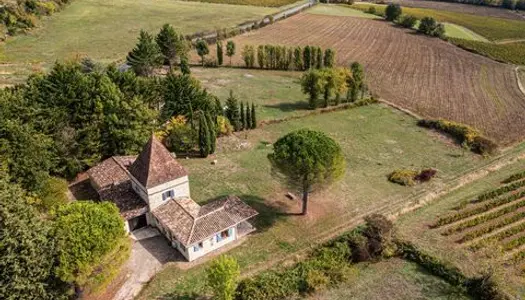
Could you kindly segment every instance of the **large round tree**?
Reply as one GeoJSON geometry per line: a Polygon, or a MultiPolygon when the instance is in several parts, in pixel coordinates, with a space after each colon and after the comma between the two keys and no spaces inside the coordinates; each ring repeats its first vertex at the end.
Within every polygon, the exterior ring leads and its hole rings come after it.
{"type": "Polygon", "coordinates": [[[308,201],[308,196],[310,192],[333,182],[339,179],[344,175],[346,164],[340,147],[334,140],[323,133],[306,129],[302,129],[288,134],[277,141],[274,145],[274,152],[268,155],[270,161],[272,166],[272,172],[285,180],[286,183],[292,188],[302,192],[302,200],[303,204],[302,211],[303,216],[307,213],[308,201]]]}

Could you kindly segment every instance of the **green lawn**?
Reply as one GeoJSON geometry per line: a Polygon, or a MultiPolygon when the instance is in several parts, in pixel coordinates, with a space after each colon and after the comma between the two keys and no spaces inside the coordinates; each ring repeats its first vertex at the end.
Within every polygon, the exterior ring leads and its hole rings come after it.
{"type": "Polygon", "coordinates": [[[359,264],[353,268],[353,273],[346,282],[335,288],[315,294],[307,299],[316,300],[345,300],[349,299],[370,300],[381,300],[385,299],[394,300],[417,299],[442,300],[448,300],[453,299],[457,300],[470,299],[470,298],[462,294],[460,290],[452,286],[440,278],[427,273],[426,271],[414,263],[395,258],[370,264],[359,264]]]}
{"type": "MultiPolygon", "coordinates": [[[[440,22],[452,23],[467,28],[476,33],[492,41],[508,39],[521,39],[525,38],[525,21],[512,20],[500,18],[479,16],[454,12],[429,9],[403,7],[402,10],[404,15],[412,15],[420,19],[428,16],[433,17],[440,22]]],[[[374,6],[377,12],[384,12],[386,5],[382,5],[367,3],[356,3],[350,7],[364,11],[368,10],[369,7],[374,6]]]]}
{"type": "MultiPolygon", "coordinates": [[[[259,121],[264,120],[279,119],[284,117],[303,114],[309,111],[308,106],[307,98],[301,91],[299,80],[302,73],[298,72],[273,71],[230,68],[207,69],[197,68],[192,68],[192,74],[199,79],[208,90],[220,98],[223,104],[229,95],[229,91],[233,90],[234,94],[240,101],[254,103],[257,107],[257,117],[259,121]]],[[[226,58],[226,64],[228,64],[228,58],[226,58]]]]}
{"type": "Polygon", "coordinates": [[[78,56],[89,56],[95,59],[105,61],[123,59],[127,53],[134,45],[141,29],[156,33],[164,23],[169,23],[182,33],[187,34],[200,31],[233,26],[248,20],[259,19],[265,15],[276,12],[278,8],[270,8],[249,6],[216,4],[167,0],[115,0],[111,1],[95,0],[75,0],[61,11],[42,21],[39,28],[32,31],[28,34],[11,38],[0,48],[1,62],[44,62],[51,63],[57,60],[74,58],[78,56]]]}
{"type": "Polygon", "coordinates": [[[501,253],[495,248],[487,248],[482,251],[474,253],[454,242],[457,237],[448,237],[441,235],[442,230],[429,229],[429,225],[434,223],[438,217],[453,212],[453,208],[464,201],[472,200],[481,193],[501,186],[499,182],[515,173],[525,170],[525,161],[521,161],[490,174],[481,180],[476,181],[450,193],[429,205],[422,208],[413,213],[401,217],[396,223],[400,236],[404,239],[412,242],[427,252],[459,267],[469,277],[491,268],[503,279],[509,292],[519,299],[525,297],[525,291],[524,278],[516,275],[520,272],[513,267],[519,267],[514,264],[505,266],[501,260],[501,253]]]}
{"type": "MultiPolygon", "coordinates": [[[[192,197],[201,204],[220,195],[237,194],[261,213],[254,224],[260,229],[242,245],[228,253],[238,259],[243,272],[266,268],[272,260],[281,259],[290,262],[286,255],[304,249],[355,225],[364,215],[374,211],[384,212],[417,202],[420,197],[429,191],[446,187],[447,183],[470,170],[489,163],[492,159],[484,159],[443,142],[433,134],[415,125],[415,120],[405,114],[382,105],[374,105],[342,111],[318,115],[266,126],[256,130],[237,134],[238,139],[231,137],[220,141],[218,154],[208,159],[180,160],[189,171],[192,197]],[[310,212],[307,217],[288,215],[300,211],[299,203],[289,200],[284,196],[286,192],[270,173],[270,167],[266,158],[271,149],[267,144],[290,131],[305,127],[326,132],[342,146],[347,162],[347,172],[343,180],[324,191],[313,194],[310,203],[310,212]],[[432,167],[439,170],[439,177],[429,183],[409,188],[390,183],[385,179],[393,169],[432,167]],[[217,165],[210,164],[212,159],[217,159],[217,165]]],[[[182,272],[174,265],[169,265],[148,284],[139,299],[149,299],[168,295],[175,296],[191,292],[203,293],[204,287],[203,274],[206,264],[182,272]]]]}
{"type": "Polygon", "coordinates": [[[307,13],[312,14],[326,15],[337,16],[343,16],[358,17],[374,19],[380,19],[381,17],[363,12],[359,10],[350,8],[349,6],[343,5],[335,5],[319,4],[306,11],[307,13]]]}

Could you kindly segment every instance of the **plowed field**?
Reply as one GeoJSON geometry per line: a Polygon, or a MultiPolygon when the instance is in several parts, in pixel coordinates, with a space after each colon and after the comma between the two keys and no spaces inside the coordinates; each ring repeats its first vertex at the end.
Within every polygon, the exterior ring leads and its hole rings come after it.
{"type": "MultiPolygon", "coordinates": [[[[237,49],[242,49],[243,44],[250,44],[317,45],[324,48],[331,47],[336,50],[338,64],[347,65],[353,61],[358,61],[364,65],[368,77],[367,81],[372,91],[376,93],[382,98],[411,110],[425,117],[449,119],[471,125],[481,130],[487,135],[503,145],[521,140],[525,134],[525,96],[518,88],[517,77],[512,66],[495,62],[487,58],[467,52],[439,39],[426,37],[413,32],[395,27],[384,21],[359,18],[300,14],[268,27],[236,37],[237,49]]],[[[241,56],[236,54],[234,64],[242,65],[241,56]]]]}

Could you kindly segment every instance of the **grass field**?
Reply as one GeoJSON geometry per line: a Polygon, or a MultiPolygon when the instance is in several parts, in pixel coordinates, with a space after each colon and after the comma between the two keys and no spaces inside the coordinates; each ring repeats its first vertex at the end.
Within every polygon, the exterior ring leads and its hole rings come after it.
{"type": "Polygon", "coordinates": [[[471,276],[488,269],[493,268],[506,284],[506,288],[519,299],[525,297],[525,277],[523,277],[522,269],[525,265],[523,260],[513,260],[513,255],[519,253],[519,243],[525,231],[517,231],[514,235],[510,234],[499,240],[495,239],[506,233],[513,233],[508,229],[517,228],[523,223],[524,218],[518,218],[523,209],[511,209],[511,212],[492,218],[497,212],[520,203],[519,199],[501,206],[496,206],[485,212],[481,212],[480,207],[503,199],[517,192],[510,192],[499,197],[465,205],[483,193],[501,187],[501,181],[513,174],[525,170],[525,161],[522,161],[491,174],[484,179],[465,186],[421,209],[412,214],[401,217],[397,222],[400,235],[431,253],[460,267],[462,271],[471,276]],[[473,211],[478,208],[480,213],[434,229],[430,228],[441,218],[455,214],[473,211]],[[492,241],[475,251],[471,250],[473,246],[478,245],[485,241],[492,241]],[[504,220],[514,218],[514,223],[505,224],[504,220]],[[477,220],[483,215],[484,221],[476,225],[477,220]],[[447,231],[455,231],[448,235],[447,231]],[[471,227],[464,227],[468,223],[471,227]],[[468,240],[463,240],[468,236],[468,240]],[[461,227],[465,229],[457,229],[461,227]]]}
{"type": "MultiPolygon", "coordinates": [[[[402,7],[403,14],[412,15],[420,19],[427,16],[434,17],[437,21],[456,24],[465,27],[482,36],[492,41],[508,39],[521,39],[525,38],[525,21],[513,20],[507,19],[473,15],[447,11],[443,11],[431,9],[418,8],[402,7]]],[[[387,5],[382,5],[367,3],[358,3],[351,6],[353,8],[365,11],[370,7],[374,6],[378,12],[383,12],[387,5]]]]}
{"type": "Polygon", "coordinates": [[[265,15],[275,12],[279,9],[261,7],[232,5],[228,5],[168,0],[115,0],[110,2],[101,0],[75,0],[62,11],[42,21],[39,28],[24,36],[18,36],[10,39],[0,47],[1,62],[17,63],[26,62],[44,62],[51,63],[57,60],[74,58],[78,56],[88,56],[94,59],[104,61],[122,59],[134,46],[140,30],[143,29],[156,34],[164,23],[169,23],[182,33],[187,34],[205,30],[212,30],[236,25],[244,21],[261,18],[265,15]]]}
{"type": "Polygon", "coordinates": [[[253,103],[257,105],[258,121],[265,120],[278,119],[290,116],[299,115],[309,111],[308,106],[307,98],[301,91],[299,80],[302,73],[298,72],[269,71],[228,68],[209,69],[193,68],[193,75],[199,79],[208,90],[220,98],[223,104],[229,95],[229,91],[232,90],[239,101],[253,103]]]}
{"type": "Polygon", "coordinates": [[[525,41],[521,42],[508,43],[502,44],[489,43],[477,41],[472,41],[461,39],[451,39],[450,41],[458,46],[470,51],[486,56],[490,58],[498,61],[516,64],[521,65],[525,65],[525,41]]]}
{"type": "MultiPolygon", "coordinates": [[[[422,193],[441,188],[461,174],[492,161],[471,154],[435,138],[434,134],[415,126],[415,120],[402,113],[382,105],[374,105],[349,110],[307,117],[278,124],[268,125],[256,130],[238,134],[240,140],[230,138],[220,141],[217,157],[207,159],[180,160],[189,171],[192,198],[201,203],[223,194],[236,194],[259,211],[259,215],[254,224],[260,229],[242,245],[227,253],[238,259],[244,275],[267,267],[273,263],[283,264],[290,263],[296,255],[292,254],[357,224],[363,216],[373,211],[382,212],[398,209],[416,201],[422,193]],[[288,200],[284,195],[286,191],[270,176],[270,168],[266,156],[272,149],[266,145],[289,131],[305,127],[325,131],[342,146],[347,162],[347,172],[343,180],[327,190],[312,194],[309,215],[305,217],[290,215],[300,210],[299,203],[288,200]],[[393,170],[407,167],[433,167],[439,170],[439,177],[431,183],[409,188],[389,183],[385,176],[393,170]],[[217,165],[210,164],[211,159],[217,159],[217,165]]],[[[206,264],[182,272],[176,265],[169,265],[148,284],[138,299],[149,299],[169,296],[174,297],[193,292],[203,293],[204,289],[203,274],[206,264]]]]}
{"type": "Polygon", "coordinates": [[[350,8],[349,6],[343,5],[335,5],[319,4],[306,11],[306,13],[311,14],[323,15],[338,16],[359,17],[363,18],[376,19],[381,19],[381,17],[371,14],[366,13],[360,10],[350,8]]]}
{"type": "Polygon", "coordinates": [[[484,42],[489,42],[487,39],[480,35],[464,27],[455,24],[449,23],[444,23],[445,29],[445,35],[450,38],[454,38],[468,40],[484,42]]]}
{"type": "MultiPolygon", "coordinates": [[[[240,49],[247,44],[256,46],[270,43],[292,46],[316,45],[325,48],[331,47],[335,50],[338,66],[348,66],[353,60],[363,64],[370,90],[380,97],[428,118],[443,118],[471,125],[499,143],[506,145],[523,140],[525,129],[525,96],[518,88],[514,67],[496,62],[490,59],[464,51],[447,42],[415,33],[411,30],[403,29],[386,21],[352,17],[317,15],[307,13],[294,16],[270,26],[232,38],[240,49]]],[[[236,55],[233,60],[235,65],[244,65],[240,55],[236,55]]]]}
{"type": "Polygon", "coordinates": [[[386,299],[393,300],[419,299],[438,300],[448,300],[453,299],[457,300],[470,299],[458,290],[441,279],[429,274],[417,264],[394,258],[389,260],[376,263],[359,265],[352,269],[354,272],[346,282],[335,288],[315,294],[307,299],[312,300],[345,300],[349,299],[370,300],[382,300],[386,299]]]}

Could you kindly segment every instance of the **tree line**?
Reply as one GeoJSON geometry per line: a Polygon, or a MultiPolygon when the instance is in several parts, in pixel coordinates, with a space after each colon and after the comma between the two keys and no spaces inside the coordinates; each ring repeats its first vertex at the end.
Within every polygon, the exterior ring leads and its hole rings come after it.
{"type": "Polygon", "coordinates": [[[327,107],[331,105],[337,105],[343,102],[354,102],[364,97],[367,90],[367,86],[365,82],[365,76],[363,67],[357,62],[350,64],[350,68],[332,68],[312,69],[305,72],[301,78],[301,84],[303,93],[307,94],[309,98],[309,106],[313,109],[320,107],[327,107]]]}
{"type": "MultiPolygon", "coordinates": [[[[416,17],[409,15],[402,15],[402,8],[399,4],[391,3],[387,7],[385,11],[385,19],[392,22],[396,23],[406,28],[413,29],[416,25],[418,21],[416,17]]],[[[429,36],[444,38],[445,36],[445,28],[443,24],[439,23],[432,17],[425,17],[420,20],[418,26],[417,31],[429,36]]]]}

